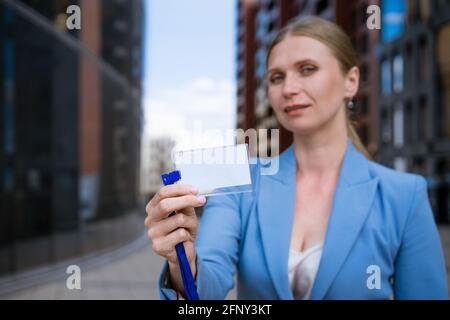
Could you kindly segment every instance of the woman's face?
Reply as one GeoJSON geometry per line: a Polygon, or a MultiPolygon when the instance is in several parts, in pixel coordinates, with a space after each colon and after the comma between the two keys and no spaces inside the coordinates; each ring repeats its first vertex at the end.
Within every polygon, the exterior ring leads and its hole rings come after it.
{"type": "Polygon", "coordinates": [[[328,47],[315,39],[303,36],[288,36],[273,48],[269,57],[267,71],[268,97],[278,119],[282,126],[295,133],[311,133],[337,121],[345,125],[345,114],[344,99],[355,96],[359,78],[358,70],[355,66],[348,74],[344,76],[338,61],[332,54],[328,47]]]}

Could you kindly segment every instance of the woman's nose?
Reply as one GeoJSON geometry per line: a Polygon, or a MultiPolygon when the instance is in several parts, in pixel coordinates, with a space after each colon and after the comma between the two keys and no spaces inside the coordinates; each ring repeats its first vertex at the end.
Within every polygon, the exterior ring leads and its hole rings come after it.
{"type": "Polygon", "coordinates": [[[291,96],[297,94],[301,91],[302,86],[300,82],[302,82],[294,76],[290,75],[292,76],[287,75],[289,76],[286,76],[283,86],[283,95],[287,96],[291,96]]]}

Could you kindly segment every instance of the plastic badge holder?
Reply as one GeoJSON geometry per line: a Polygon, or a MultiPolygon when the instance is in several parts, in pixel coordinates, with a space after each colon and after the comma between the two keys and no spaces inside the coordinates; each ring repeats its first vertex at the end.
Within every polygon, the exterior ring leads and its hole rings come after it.
{"type": "Polygon", "coordinates": [[[182,151],[177,151],[172,154],[176,169],[180,171],[181,175],[180,183],[192,185],[198,188],[200,195],[210,196],[248,192],[252,192],[252,186],[249,163],[247,144],[234,145],[182,151]]]}

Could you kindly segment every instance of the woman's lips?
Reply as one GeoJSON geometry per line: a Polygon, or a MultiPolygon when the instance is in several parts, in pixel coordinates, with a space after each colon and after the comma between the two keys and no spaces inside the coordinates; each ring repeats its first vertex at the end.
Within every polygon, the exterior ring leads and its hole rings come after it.
{"type": "Polygon", "coordinates": [[[309,105],[292,105],[294,106],[289,106],[285,108],[285,112],[288,114],[291,114],[298,113],[302,112],[302,110],[307,108],[311,106],[309,105]]]}

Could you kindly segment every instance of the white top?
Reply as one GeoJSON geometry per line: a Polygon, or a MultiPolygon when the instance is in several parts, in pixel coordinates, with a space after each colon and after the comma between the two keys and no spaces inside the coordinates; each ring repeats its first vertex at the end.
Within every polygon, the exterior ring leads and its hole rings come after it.
{"type": "Polygon", "coordinates": [[[288,263],[289,281],[291,289],[293,293],[294,299],[301,300],[306,300],[310,298],[312,288],[317,272],[322,254],[323,245],[323,241],[314,245],[302,252],[290,249],[288,263]]]}

